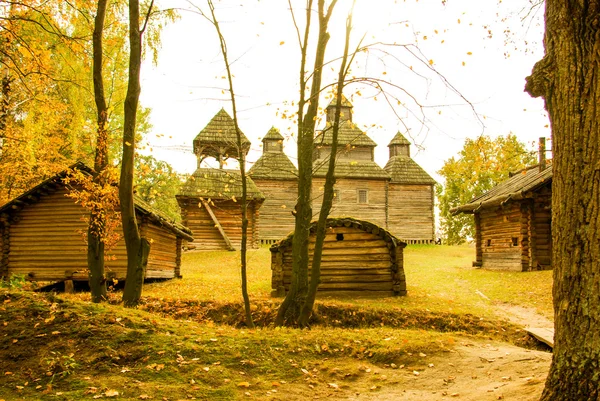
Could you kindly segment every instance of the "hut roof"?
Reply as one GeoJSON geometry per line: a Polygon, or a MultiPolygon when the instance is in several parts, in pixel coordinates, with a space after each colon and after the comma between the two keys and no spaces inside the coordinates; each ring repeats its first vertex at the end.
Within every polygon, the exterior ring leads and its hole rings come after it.
{"type": "MultiPolygon", "coordinates": [[[[198,168],[189,178],[183,186],[178,196],[199,197],[209,197],[215,199],[230,199],[234,197],[238,199],[242,197],[241,174],[239,170],[210,168],[198,168]]],[[[247,177],[247,195],[248,199],[262,200],[266,199],[263,194],[254,183],[250,177],[247,177]]]]}
{"type": "MultiPolygon", "coordinates": [[[[398,246],[405,247],[407,244],[396,237],[391,233],[383,228],[373,223],[363,220],[356,219],[351,217],[340,217],[338,218],[327,218],[326,225],[327,228],[332,227],[353,227],[377,235],[387,242],[392,244],[392,248],[398,246]]],[[[280,248],[291,247],[292,242],[293,240],[294,232],[292,232],[286,237],[274,244],[270,248],[271,252],[277,252],[280,248]]],[[[316,232],[317,225],[317,221],[313,221],[309,226],[309,230],[311,234],[316,232]]]]}
{"type": "MultiPolygon", "coordinates": [[[[355,124],[348,120],[340,123],[340,127],[338,135],[338,145],[345,146],[345,145],[374,147],[378,144],[373,141],[370,137],[355,124]]],[[[332,136],[332,123],[327,123],[326,128],[317,135],[314,141],[316,146],[323,145],[330,145],[333,143],[332,136]]]]}
{"type": "Polygon", "coordinates": [[[553,176],[551,163],[548,163],[545,169],[541,172],[538,165],[527,168],[512,174],[510,178],[491,189],[482,195],[473,199],[470,203],[457,207],[451,210],[452,214],[465,213],[473,213],[483,208],[499,206],[511,201],[515,201],[523,199],[543,186],[551,182],[553,176]]]}
{"type": "Polygon", "coordinates": [[[282,141],[285,139],[284,138],[276,127],[271,127],[267,133],[263,138],[262,141],[269,140],[275,140],[282,141]]]}
{"type": "Polygon", "coordinates": [[[391,178],[391,182],[395,183],[412,184],[427,184],[432,185],[436,183],[434,179],[420,166],[411,158],[408,156],[398,155],[390,158],[384,168],[391,178]]]}
{"type": "MultiPolygon", "coordinates": [[[[390,178],[389,174],[374,161],[357,161],[337,160],[335,168],[335,178],[354,178],[377,179],[384,179],[389,180],[390,178]]],[[[328,158],[315,166],[315,170],[313,172],[313,176],[318,177],[325,177],[328,167],[328,158]]]]}
{"type": "MultiPolygon", "coordinates": [[[[235,146],[237,143],[237,138],[234,121],[230,115],[222,108],[199,133],[194,140],[194,147],[204,145],[216,145],[235,146]]],[[[240,131],[242,138],[242,144],[243,148],[247,148],[250,146],[250,142],[246,136],[240,131]]]]}
{"type": "Polygon", "coordinates": [[[388,145],[388,147],[395,145],[410,145],[411,143],[398,131],[396,135],[393,138],[388,145]]]}
{"type": "Polygon", "coordinates": [[[295,166],[283,152],[264,152],[262,155],[248,171],[249,176],[255,179],[277,179],[282,180],[293,179],[297,179],[298,174],[295,166]]]}
{"type": "MultiPolygon", "coordinates": [[[[73,170],[79,170],[90,175],[95,174],[94,170],[82,162],[77,162],[53,176],[43,181],[39,184],[15,198],[0,207],[0,213],[8,213],[26,204],[31,204],[39,201],[39,195],[45,193],[49,190],[53,190],[64,185],[63,179],[73,170]]],[[[149,205],[139,197],[135,195],[134,200],[136,211],[149,218],[149,220],[158,225],[165,227],[179,237],[189,241],[193,241],[192,231],[180,224],[173,221],[149,205]]]]}
{"type": "MultiPolygon", "coordinates": [[[[342,94],[341,102],[341,106],[344,107],[348,107],[352,108],[353,106],[351,102],[342,94]]],[[[337,101],[337,96],[334,96],[332,100],[327,107],[328,108],[337,106],[338,102],[337,101]]]]}

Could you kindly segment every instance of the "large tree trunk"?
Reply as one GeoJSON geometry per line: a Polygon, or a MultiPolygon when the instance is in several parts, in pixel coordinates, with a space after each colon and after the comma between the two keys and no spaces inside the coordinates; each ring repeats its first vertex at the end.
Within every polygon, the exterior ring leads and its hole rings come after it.
{"type": "Polygon", "coordinates": [[[312,0],[308,2],[307,11],[307,23],[301,57],[300,80],[301,98],[298,104],[299,109],[298,120],[298,198],[295,209],[296,215],[294,235],[292,243],[293,262],[292,267],[292,279],[289,291],[280,307],[275,324],[280,325],[287,321],[291,323],[297,323],[302,308],[306,300],[308,289],[309,244],[309,228],[312,218],[311,194],[312,180],[312,160],[315,129],[321,88],[322,74],[325,52],[330,35],[327,31],[327,26],[337,0],[333,0],[325,11],[325,0],[318,0],[319,30],[310,95],[306,102],[304,92],[306,87],[305,66],[312,0]],[[308,104],[306,115],[302,113],[307,102],[308,104]]]}
{"type": "Polygon", "coordinates": [[[600,54],[600,0],[546,0],[546,32],[545,37],[546,55],[534,68],[531,76],[527,78],[526,90],[533,96],[543,96],[551,121],[553,137],[552,221],[554,285],[555,343],[552,364],[541,400],[600,400],[600,126],[600,95],[598,91],[600,54]]]}
{"type": "Polygon", "coordinates": [[[141,48],[141,32],[139,27],[140,17],[138,0],[129,0],[129,21],[130,55],[128,85],[124,108],[123,154],[119,190],[122,224],[127,253],[127,273],[126,282],[123,294],[123,301],[126,306],[133,306],[137,304],[141,296],[144,277],[150,249],[150,244],[145,238],[141,238],[136,218],[133,191],[133,182],[135,147],[135,132],[137,110],[140,90],[141,48]]]}
{"type": "MultiPolygon", "coordinates": [[[[93,75],[94,93],[97,112],[97,132],[94,169],[97,174],[93,180],[103,187],[106,176],[104,172],[108,165],[107,106],[104,93],[102,64],[103,60],[103,46],[102,41],[107,4],[108,0],[98,0],[97,13],[96,13],[93,36],[93,75]]],[[[105,254],[105,246],[101,230],[105,225],[105,216],[101,213],[91,212],[87,238],[88,243],[87,252],[88,276],[92,302],[100,302],[106,299],[107,295],[104,258],[105,254]]]]}

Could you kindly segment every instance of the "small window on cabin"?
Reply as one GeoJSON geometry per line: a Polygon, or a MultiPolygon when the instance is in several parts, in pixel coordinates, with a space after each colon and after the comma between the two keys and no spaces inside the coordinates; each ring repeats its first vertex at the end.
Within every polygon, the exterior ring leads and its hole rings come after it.
{"type": "Polygon", "coordinates": [[[487,240],[487,245],[488,247],[492,245],[491,244],[492,240],[490,239],[487,240]]]}
{"type": "Polygon", "coordinates": [[[344,234],[342,233],[337,233],[336,236],[336,240],[339,241],[343,241],[344,239],[344,234]]]}
{"type": "Polygon", "coordinates": [[[265,141],[263,147],[263,151],[269,151],[269,142],[267,141],[265,141]]]}
{"type": "Polygon", "coordinates": [[[341,201],[341,197],[340,190],[336,189],[334,189],[333,199],[333,203],[340,203],[341,201]]]}
{"type": "Polygon", "coordinates": [[[364,189],[359,189],[357,194],[358,198],[358,203],[361,204],[367,204],[368,202],[368,190],[364,189]]]}
{"type": "Polygon", "coordinates": [[[512,237],[512,246],[518,246],[518,237],[512,237]]]}

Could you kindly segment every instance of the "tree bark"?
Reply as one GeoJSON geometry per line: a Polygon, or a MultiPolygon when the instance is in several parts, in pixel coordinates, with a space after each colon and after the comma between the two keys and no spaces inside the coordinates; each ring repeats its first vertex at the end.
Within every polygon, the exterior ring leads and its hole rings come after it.
{"type": "MultiPolygon", "coordinates": [[[[93,38],[93,81],[95,102],[97,111],[97,132],[94,169],[97,174],[94,178],[94,182],[104,186],[106,177],[104,173],[108,165],[108,145],[107,118],[108,114],[103,82],[103,36],[104,24],[108,0],[98,0],[97,12],[95,16],[93,38]]],[[[101,213],[91,212],[87,236],[88,245],[87,250],[88,280],[90,288],[92,302],[98,303],[106,299],[107,295],[104,258],[105,254],[105,245],[100,230],[105,224],[105,219],[101,213]]]]}
{"type": "Polygon", "coordinates": [[[305,67],[312,1],[307,2],[307,20],[303,45],[301,43],[302,57],[300,75],[301,98],[299,103],[298,124],[298,198],[296,206],[296,215],[294,235],[292,243],[293,262],[292,267],[292,279],[289,291],[279,309],[275,324],[280,326],[286,321],[293,323],[297,322],[306,299],[308,287],[309,245],[309,228],[312,218],[311,194],[312,180],[312,161],[314,138],[321,86],[325,52],[330,35],[327,31],[328,25],[336,0],[332,1],[327,10],[325,10],[325,0],[318,0],[319,30],[310,95],[306,102],[304,94],[306,86],[305,67]],[[306,114],[304,114],[304,107],[308,104],[306,114]]]}
{"type": "Polygon", "coordinates": [[[543,96],[552,127],[553,143],[552,219],[555,332],[553,360],[541,400],[600,400],[600,203],[600,94],[598,90],[600,55],[600,0],[547,0],[545,15],[546,29],[545,38],[546,56],[535,65],[531,76],[527,78],[526,91],[535,97],[543,96]]]}
{"type": "MultiPolygon", "coordinates": [[[[142,32],[139,26],[140,17],[139,8],[139,0],[129,0],[129,23],[130,55],[128,79],[128,87],[124,107],[123,151],[119,191],[119,196],[123,231],[127,254],[127,274],[123,297],[125,306],[136,306],[141,296],[144,277],[150,249],[150,244],[146,239],[141,237],[136,218],[133,191],[133,183],[135,148],[135,132],[138,102],[140,91],[140,74],[142,54],[141,41],[142,32]]],[[[151,10],[151,4],[148,15],[151,10]]]]}
{"type": "Polygon", "coordinates": [[[345,47],[339,71],[336,96],[337,102],[332,130],[332,142],[329,161],[324,186],[324,194],[316,229],[316,235],[310,281],[305,302],[302,306],[298,321],[299,327],[307,327],[310,318],[312,314],[318,288],[320,282],[321,268],[321,264],[324,242],[326,234],[326,223],[333,203],[335,179],[335,167],[338,148],[338,137],[341,113],[341,105],[345,80],[347,73],[347,67],[350,35],[352,23],[352,13],[349,14],[346,25],[345,47]]]}

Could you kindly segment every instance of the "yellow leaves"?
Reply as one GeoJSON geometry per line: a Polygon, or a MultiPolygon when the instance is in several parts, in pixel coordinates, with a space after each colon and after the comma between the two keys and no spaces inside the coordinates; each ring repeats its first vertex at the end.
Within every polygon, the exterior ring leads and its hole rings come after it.
{"type": "MultiPolygon", "coordinates": [[[[428,62],[431,67],[434,63],[433,59],[430,59],[429,62],[428,62]]],[[[412,70],[412,67],[411,68],[412,70]]]]}
{"type": "Polygon", "coordinates": [[[109,397],[115,397],[119,396],[119,392],[115,390],[109,389],[104,394],[104,396],[109,397]]]}
{"type": "Polygon", "coordinates": [[[243,388],[248,388],[250,387],[250,383],[248,382],[241,382],[237,384],[238,387],[243,388]]]}
{"type": "Polygon", "coordinates": [[[467,55],[471,56],[473,53],[469,51],[468,53],[467,51],[467,55]]]}
{"type": "Polygon", "coordinates": [[[285,44],[285,41],[281,41],[279,44],[280,46],[285,44]]]}

